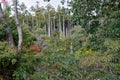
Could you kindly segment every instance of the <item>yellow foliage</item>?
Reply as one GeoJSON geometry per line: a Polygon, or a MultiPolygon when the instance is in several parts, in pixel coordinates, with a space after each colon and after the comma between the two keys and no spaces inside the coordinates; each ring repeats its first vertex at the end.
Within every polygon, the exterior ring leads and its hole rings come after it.
{"type": "Polygon", "coordinates": [[[79,50],[75,52],[75,55],[79,57],[80,56],[85,56],[95,54],[96,52],[91,49],[80,48],[79,50]]]}

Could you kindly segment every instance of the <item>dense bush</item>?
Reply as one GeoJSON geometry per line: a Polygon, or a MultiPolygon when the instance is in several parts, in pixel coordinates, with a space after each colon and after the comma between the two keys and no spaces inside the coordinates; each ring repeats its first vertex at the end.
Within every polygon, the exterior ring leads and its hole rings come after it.
{"type": "Polygon", "coordinates": [[[113,59],[113,55],[111,54],[104,55],[100,53],[85,49],[80,49],[80,50],[76,52],[76,54],[72,54],[66,53],[68,54],[60,53],[53,53],[43,54],[40,58],[40,63],[38,63],[38,68],[33,75],[30,76],[31,80],[37,80],[41,79],[46,80],[70,80],[95,80],[93,79],[107,80],[111,79],[112,80],[119,80],[119,64],[111,63],[111,62],[113,59]],[[79,52],[80,51],[80,54],[79,52]]]}
{"type": "Polygon", "coordinates": [[[11,79],[13,72],[16,70],[18,61],[18,57],[19,57],[16,50],[11,48],[7,43],[8,42],[0,42],[0,75],[4,78],[9,79],[7,80],[11,79]]]}
{"type": "Polygon", "coordinates": [[[10,80],[14,78],[16,80],[27,80],[25,79],[29,78],[29,74],[34,74],[32,73],[36,70],[34,68],[36,64],[39,60],[39,55],[34,52],[27,50],[22,52],[22,54],[18,54],[16,50],[17,49],[12,49],[8,44],[7,42],[0,42],[0,77],[1,75],[0,79],[6,80],[10,80]]]}
{"type": "MultiPolygon", "coordinates": [[[[106,51],[102,52],[97,51],[99,50],[94,50],[86,47],[85,45],[80,47],[78,44],[79,49],[78,49],[75,47],[73,47],[73,51],[71,54],[71,50],[70,48],[71,44],[70,44],[72,40],[67,39],[63,40],[64,39],[60,40],[60,39],[56,41],[54,36],[51,38],[47,39],[47,41],[49,45],[45,50],[45,51],[43,50],[41,54],[43,55],[41,56],[40,57],[40,61],[37,66],[38,68],[35,72],[30,78],[33,80],[35,79],[36,80],[42,79],[45,80],[61,80],[59,79],[66,80],[70,80],[68,79],[75,80],[95,80],[93,79],[107,80],[111,79],[115,80],[119,80],[119,66],[120,60],[119,62],[119,57],[115,56],[117,55],[116,52],[117,51],[119,50],[119,45],[116,45],[120,42],[115,41],[114,47],[111,46],[114,44],[110,44],[111,42],[111,40],[107,41],[105,39],[105,42],[103,43],[106,48],[106,51]],[[109,50],[110,46],[113,49],[109,50]],[[114,52],[115,54],[111,53],[114,52]],[[67,44],[66,46],[64,45],[67,44]]],[[[77,44],[75,45],[76,47],[77,45],[77,44]]]]}
{"type": "Polygon", "coordinates": [[[15,72],[14,70],[13,76],[12,74],[13,78],[15,78],[15,80],[26,80],[30,78],[30,74],[33,74],[35,70],[36,66],[36,65],[39,61],[39,57],[40,55],[35,53],[35,52],[27,50],[25,51],[23,51],[19,59],[19,63],[17,68],[15,72]]]}
{"type": "Polygon", "coordinates": [[[59,79],[66,80],[70,80],[68,79],[75,80],[95,80],[93,79],[107,80],[111,79],[112,80],[119,80],[119,68],[120,68],[119,52],[120,47],[119,46],[119,42],[118,40],[114,40],[108,39],[103,42],[105,43],[103,43],[107,50],[103,53],[98,51],[93,50],[84,46],[79,47],[79,49],[74,49],[74,47],[73,46],[73,51],[71,54],[71,44],[70,44],[72,40],[70,39],[65,39],[60,40],[60,39],[56,41],[55,37],[53,37],[46,40],[46,41],[49,45],[40,53],[38,53],[28,50],[27,49],[20,54],[18,55],[15,49],[10,48],[10,46],[8,46],[7,42],[1,42],[0,45],[0,53],[1,67],[0,65],[1,70],[7,71],[9,73],[2,73],[0,74],[3,78],[8,79],[9,76],[9,78],[13,78],[16,80],[37,80],[41,79],[46,80],[61,80],[59,79]],[[6,76],[7,74],[7,78],[6,76]]]}
{"type": "Polygon", "coordinates": [[[79,70],[77,67],[77,60],[74,55],[69,55],[58,53],[54,54],[50,53],[51,54],[48,54],[41,56],[40,61],[42,61],[38,64],[39,66],[39,70],[35,72],[35,74],[31,76],[31,79],[34,80],[42,80],[40,79],[47,80],[61,80],[59,79],[66,80],[70,79],[75,80],[79,80],[81,76],[80,75],[78,70],[79,70]]]}

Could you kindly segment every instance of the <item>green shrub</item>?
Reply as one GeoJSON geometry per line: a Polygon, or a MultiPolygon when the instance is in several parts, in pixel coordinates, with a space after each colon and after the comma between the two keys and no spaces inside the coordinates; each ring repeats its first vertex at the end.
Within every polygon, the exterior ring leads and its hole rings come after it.
{"type": "Polygon", "coordinates": [[[3,78],[11,79],[12,75],[12,74],[16,69],[18,61],[18,55],[16,50],[11,48],[8,44],[7,42],[0,42],[0,74],[1,76],[2,74],[3,78]]]}
{"type": "Polygon", "coordinates": [[[37,80],[42,80],[40,79],[47,80],[60,80],[58,79],[66,80],[70,80],[68,79],[73,80],[79,80],[81,77],[81,73],[80,73],[78,68],[77,67],[77,63],[76,65],[77,60],[74,55],[68,55],[56,53],[57,54],[52,53],[54,54],[46,54],[40,57],[40,61],[41,61],[39,64],[39,70],[33,75],[32,75],[31,79],[34,80],[34,79],[37,80]]]}
{"type": "Polygon", "coordinates": [[[70,53],[71,49],[70,51],[71,41],[71,39],[69,38],[63,39],[59,39],[58,32],[57,31],[54,33],[53,34],[49,39],[48,37],[45,41],[44,39],[45,44],[46,42],[48,46],[44,49],[43,48],[43,53],[46,53],[44,54],[49,53],[58,53],[65,54],[70,53]]]}
{"type": "Polygon", "coordinates": [[[37,52],[37,55],[35,52],[27,50],[24,51],[20,54],[19,55],[16,49],[13,49],[9,46],[7,42],[0,42],[0,74],[1,78],[9,80],[14,78],[16,80],[26,80],[31,73],[32,75],[35,70],[35,66],[39,61],[39,56],[40,56],[37,52]]]}
{"type": "Polygon", "coordinates": [[[34,43],[35,40],[36,42],[36,39],[32,34],[27,27],[23,27],[23,45],[28,48],[29,46],[30,48],[30,45],[34,43]]]}
{"type": "Polygon", "coordinates": [[[40,54],[39,56],[39,54],[32,51],[26,50],[22,52],[20,57],[18,66],[16,70],[15,72],[14,70],[13,76],[15,79],[16,80],[27,80],[31,77],[29,76],[34,73],[35,69],[36,66],[39,61],[40,54]]]}

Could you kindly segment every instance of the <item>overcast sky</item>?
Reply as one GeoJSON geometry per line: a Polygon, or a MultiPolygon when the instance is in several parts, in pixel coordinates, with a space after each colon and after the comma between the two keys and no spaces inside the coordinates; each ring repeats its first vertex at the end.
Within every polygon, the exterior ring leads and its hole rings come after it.
{"type": "MultiPolygon", "coordinates": [[[[57,8],[58,5],[61,5],[60,1],[62,0],[50,0],[50,2],[45,2],[42,0],[19,0],[20,4],[22,2],[24,2],[27,7],[30,8],[31,6],[35,6],[36,5],[36,1],[38,1],[40,6],[47,6],[45,5],[50,4],[55,8],[57,8]]],[[[6,0],[11,2],[13,0],[6,0]]],[[[65,8],[67,6],[66,2],[65,4],[65,8]]]]}

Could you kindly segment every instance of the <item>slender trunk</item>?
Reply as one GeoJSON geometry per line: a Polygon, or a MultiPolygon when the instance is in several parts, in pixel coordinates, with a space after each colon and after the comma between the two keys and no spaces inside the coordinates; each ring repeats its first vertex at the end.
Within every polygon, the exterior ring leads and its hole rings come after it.
{"type": "Polygon", "coordinates": [[[39,21],[36,16],[36,28],[39,27],[39,21]]]}
{"type": "Polygon", "coordinates": [[[22,23],[23,26],[25,23],[25,19],[24,21],[25,15],[22,15],[22,20],[23,18],[22,23]]]}
{"type": "Polygon", "coordinates": [[[4,14],[3,13],[2,7],[1,6],[1,2],[0,5],[0,17],[4,24],[5,24],[5,28],[6,32],[7,40],[11,47],[15,47],[15,46],[12,33],[10,27],[9,27],[6,19],[4,14]]]}
{"type": "Polygon", "coordinates": [[[22,25],[24,25],[24,18],[22,21],[22,25]]]}
{"type": "Polygon", "coordinates": [[[60,17],[61,17],[59,13],[59,31],[60,37],[60,39],[62,35],[61,24],[61,18],[60,17]]]}
{"type": "Polygon", "coordinates": [[[65,20],[65,35],[67,38],[68,34],[68,20],[65,20]]]}
{"type": "Polygon", "coordinates": [[[49,18],[48,23],[48,34],[49,38],[51,35],[50,30],[51,32],[50,27],[51,29],[50,24],[50,12],[48,15],[49,18]]]}
{"type": "Polygon", "coordinates": [[[55,16],[54,19],[53,23],[54,27],[54,32],[55,30],[55,25],[56,27],[55,22],[55,16]]]}
{"type": "Polygon", "coordinates": [[[15,11],[15,19],[17,27],[18,33],[18,40],[19,38],[18,43],[18,52],[21,52],[22,48],[22,30],[21,25],[18,18],[18,13],[17,4],[17,0],[13,0],[14,7],[15,11]]]}
{"type": "Polygon", "coordinates": [[[70,30],[72,29],[71,20],[68,20],[68,37],[70,37],[70,30]]]}
{"type": "Polygon", "coordinates": [[[68,27],[66,27],[66,38],[68,35],[68,27]]]}
{"type": "Polygon", "coordinates": [[[65,38],[65,30],[64,19],[64,14],[63,16],[63,35],[65,38]]]}
{"type": "Polygon", "coordinates": [[[51,25],[50,23],[51,27],[51,35],[53,31],[53,20],[51,18],[51,25]]]}
{"type": "Polygon", "coordinates": [[[45,25],[46,31],[46,37],[48,34],[48,25],[47,24],[45,25]]]}
{"type": "Polygon", "coordinates": [[[66,33],[66,37],[69,37],[70,35],[70,30],[72,27],[71,28],[71,24],[70,20],[66,20],[65,23],[66,33]]]}
{"type": "Polygon", "coordinates": [[[32,15],[32,27],[34,27],[34,19],[32,15]]]}

